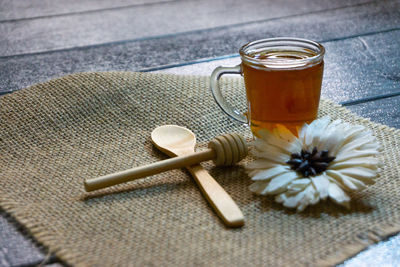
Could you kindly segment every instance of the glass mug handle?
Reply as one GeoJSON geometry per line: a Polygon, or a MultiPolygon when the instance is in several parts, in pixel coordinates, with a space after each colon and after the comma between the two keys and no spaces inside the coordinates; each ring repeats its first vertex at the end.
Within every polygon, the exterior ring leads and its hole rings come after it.
{"type": "Polygon", "coordinates": [[[249,123],[247,117],[243,115],[240,111],[236,109],[226,101],[221,92],[219,85],[219,80],[223,74],[241,74],[242,72],[240,64],[234,67],[218,67],[212,72],[210,80],[210,85],[213,96],[215,100],[221,109],[228,115],[234,119],[240,122],[245,123],[249,123]]]}

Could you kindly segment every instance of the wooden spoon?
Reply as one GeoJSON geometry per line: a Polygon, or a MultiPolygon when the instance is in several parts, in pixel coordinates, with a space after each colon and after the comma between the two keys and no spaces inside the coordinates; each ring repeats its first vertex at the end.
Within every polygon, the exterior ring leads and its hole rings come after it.
{"type": "MultiPolygon", "coordinates": [[[[214,209],[219,216],[228,227],[239,227],[244,225],[244,217],[241,211],[234,201],[227,193],[213,178],[200,164],[186,167],[196,181],[204,196],[214,209]]],[[[159,150],[172,157],[193,154],[196,142],[196,138],[193,132],[186,128],[174,125],[165,125],[157,128],[152,132],[151,137],[153,143],[159,150]]]]}

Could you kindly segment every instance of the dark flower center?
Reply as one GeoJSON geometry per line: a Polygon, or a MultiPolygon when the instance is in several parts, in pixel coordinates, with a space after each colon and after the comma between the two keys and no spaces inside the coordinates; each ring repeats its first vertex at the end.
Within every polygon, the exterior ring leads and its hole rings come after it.
{"type": "Polygon", "coordinates": [[[300,173],[305,177],[314,176],[321,173],[326,170],[330,162],[331,162],[336,158],[329,155],[329,151],[326,150],[318,151],[315,146],[311,152],[303,150],[299,153],[295,153],[291,154],[291,159],[285,163],[290,165],[292,170],[294,170],[300,173]]]}

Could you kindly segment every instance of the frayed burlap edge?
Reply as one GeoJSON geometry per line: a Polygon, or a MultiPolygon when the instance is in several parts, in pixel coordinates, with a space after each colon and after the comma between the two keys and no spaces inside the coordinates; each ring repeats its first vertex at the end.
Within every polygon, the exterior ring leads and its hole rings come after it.
{"type": "MultiPolygon", "coordinates": [[[[334,266],[339,264],[358,254],[372,245],[388,238],[400,232],[400,223],[397,222],[400,218],[396,218],[391,221],[383,224],[378,224],[364,232],[355,233],[351,243],[342,244],[341,249],[336,251],[328,256],[317,261],[315,266],[334,266]]],[[[15,203],[7,200],[6,198],[0,197],[0,205],[4,210],[8,214],[20,224],[27,229],[34,239],[46,249],[48,253],[52,253],[65,263],[70,263],[76,266],[88,266],[87,262],[79,261],[80,255],[75,254],[59,245],[58,240],[53,239],[52,235],[47,229],[25,214],[23,210],[19,209],[15,203]]]]}
{"type": "MultiPolygon", "coordinates": [[[[77,266],[87,266],[87,264],[82,262],[78,262],[79,256],[66,249],[62,248],[57,240],[54,239],[52,234],[42,225],[41,225],[31,217],[26,215],[23,209],[18,208],[17,204],[4,198],[5,197],[0,197],[0,207],[21,225],[26,228],[28,232],[34,239],[36,241],[46,249],[46,252],[51,253],[55,255],[61,260],[66,263],[71,263],[77,266]]],[[[42,262],[45,263],[46,259],[42,262]]]]}
{"type": "Polygon", "coordinates": [[[341,263],[369,247],[369,246],[374,244],[396,234],[400,232],[400,223],[396,222],[386,222],[386,223],[378,225],[368,230],[354,235],[353,242],[344,244],[342,244],[341,249],[332,254],[325,258],[317,261],[316,266],[334,266],[341,263]]]}

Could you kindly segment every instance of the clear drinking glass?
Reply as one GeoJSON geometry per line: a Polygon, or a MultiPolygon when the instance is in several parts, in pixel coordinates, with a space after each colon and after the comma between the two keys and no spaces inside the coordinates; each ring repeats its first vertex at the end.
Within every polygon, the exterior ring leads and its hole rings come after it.
{"type": "Polygon", "coordinates": [[[231,117],[241,122],[249,124],[253,132],[256,136],[259,129],[267,129],[271,130],[281,124],[296,134],[301,126],[305,123],[309,123],[317,117],[323,73],[324,63],[323,58],[325,51],[324,47],[316,42],[304,39],[283,37],[266,39],[251,42],[243,46],[239,51],[242,63],[234,67],[218,67],[212,72],[210,85],[214,98],[223,111],[231,117]],[[247,112],[243,114],[229,104],[224,98],[217,82],[223,74],[240,74],[244,77],[247,101],[247,112]]]}

